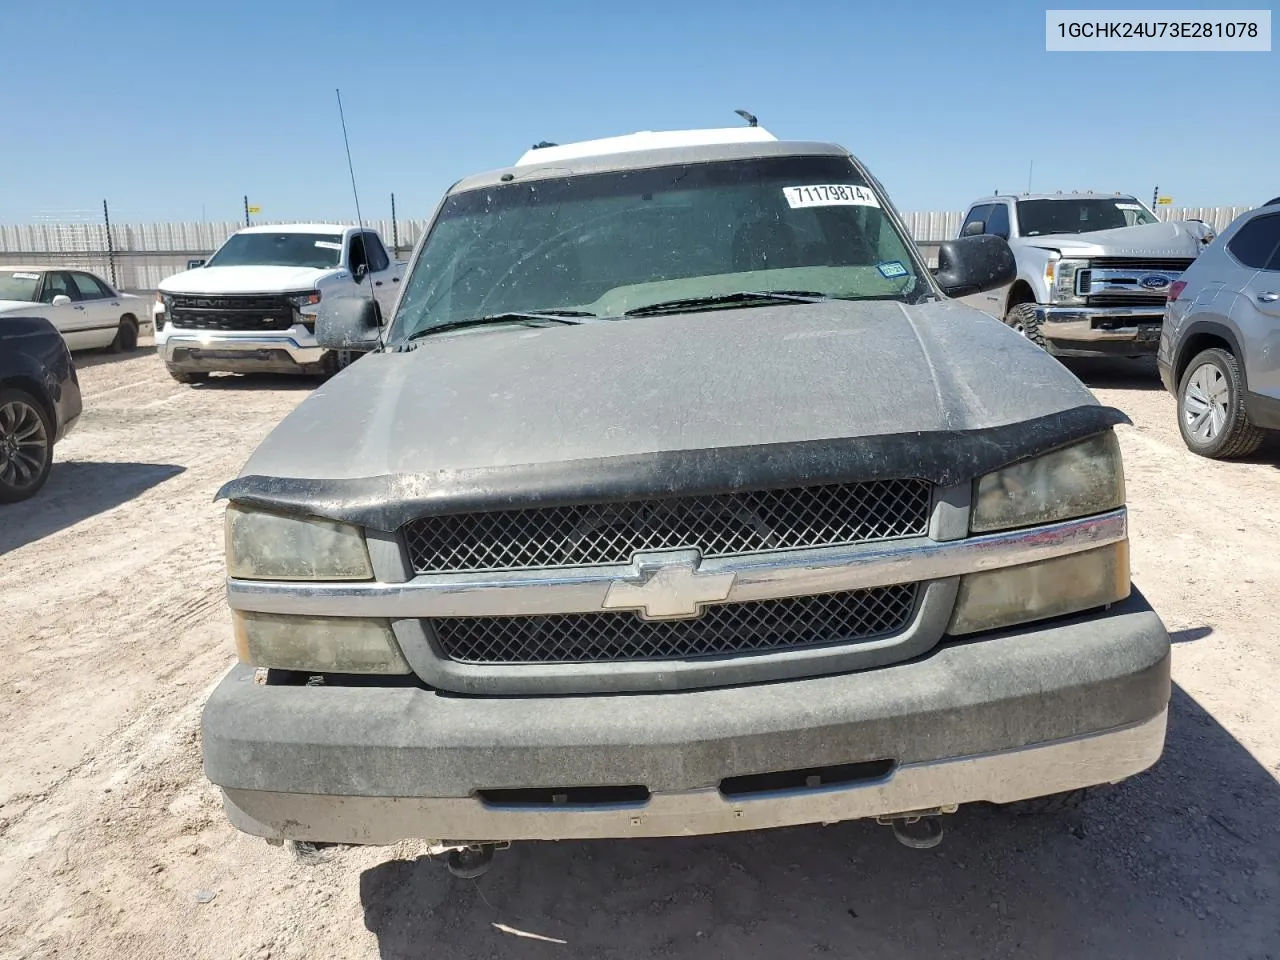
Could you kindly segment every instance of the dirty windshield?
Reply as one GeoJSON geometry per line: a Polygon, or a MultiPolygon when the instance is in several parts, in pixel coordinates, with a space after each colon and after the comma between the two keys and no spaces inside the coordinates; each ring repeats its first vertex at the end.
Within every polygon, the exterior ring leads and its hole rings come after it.
{"type": "Polygon", "coordinates": [[[514,182],[458,193],[446,201],[408,281],[391,338],[395,339],[471,318],[516,312],[554,311],[608,318],[674,301],[730,297],[738,292],[797,291],[836,298],[915,301],[931,290],[879,200],[847,159],[833,156],[772,158],[693,164],[514,182]]]}
{"type": "Polygon", "coordinates": [[[209,267],[260,265],[324,268],[334,267],[339,264],[342,250],[342,236],[337,234],[320,234],[289,232],[273,233],[239,233],[228,239],[204,266],[209,267]]]}
{"type": "Polygon", "coordinates": [[[1016,202],[1020,236],[1039,236],[1053,234],[1076,234],[1153,223],[1157,222],[1156,218],[1133,198],[1116,197],[1112,198],[1084,198],[1024,200],[1016,202]]]}

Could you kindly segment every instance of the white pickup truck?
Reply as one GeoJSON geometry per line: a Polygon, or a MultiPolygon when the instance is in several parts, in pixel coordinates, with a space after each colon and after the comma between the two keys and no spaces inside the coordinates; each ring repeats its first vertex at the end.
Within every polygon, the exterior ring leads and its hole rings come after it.
{"type": "Polygon", "coordinates": [[[331,224],[293,224],[249,227],[232,235],[203,265],[169,277],[159,285],[158,296],[164,310],[156,313],[156,347],[171,376],[182,384],[206,380],[211,372],[276,372],[327,376],[339,367],[339,355],[322,347],[314,337],[317,304],[344,297],[375,298],[383,316],[391,316],[405,265],[393,259],[375,230],[331,224]]]}

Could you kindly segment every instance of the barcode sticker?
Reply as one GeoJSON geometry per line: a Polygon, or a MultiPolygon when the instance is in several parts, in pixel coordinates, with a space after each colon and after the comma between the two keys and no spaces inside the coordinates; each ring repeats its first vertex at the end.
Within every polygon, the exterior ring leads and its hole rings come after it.
{"type": "Polygon", "coordinates": [[[879,207],[879,203],[871,190],[863,186],[844,184],[821,184],[813,185],[785,187],[783,190],[785,199],[791,208],[849,205],[879,207]]]}
{"type": "Polygon", "coordinates": [[[343,243],[338,242],[320,240],[315,242],[314,245],[317,248],[342,251],[343,247],[343,243]]]}
{"type": "Polygon", "coordinates": [[[1120,202],[1116,204],[1117,209],[1131,211],[1138,211],[1142,209],[1141,204],[1120,202]]]}
{"type": "Polygon", "coordinates": [[[34,280],[40,280],[40,275],[36,273],[16,272],[11,275],[13,279],[34,280]]]}

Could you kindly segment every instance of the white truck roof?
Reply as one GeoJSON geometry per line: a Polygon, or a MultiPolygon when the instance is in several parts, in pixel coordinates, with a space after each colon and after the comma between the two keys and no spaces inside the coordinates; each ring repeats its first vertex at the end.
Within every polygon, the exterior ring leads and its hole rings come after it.
{"type": "Polygon", "coordinates": [[[642,131],[631,134],[532,149],[525,152],[516,162],[516,166],[551,163],[585,157],[646,150],[704,145],[774,141],[779,139],[761,126],[744,126],[740,127],[666,131],[642,131]]]}

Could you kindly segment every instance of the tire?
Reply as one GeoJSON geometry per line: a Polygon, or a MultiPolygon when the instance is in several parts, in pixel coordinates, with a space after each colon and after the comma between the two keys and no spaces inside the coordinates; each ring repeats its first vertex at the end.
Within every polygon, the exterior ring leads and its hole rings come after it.
{"type": "Polygon", "coordinates": [[[1246,456],[1256,451],[1266,438],[1266,432],[1248,421],[1244,406],[1244,385],[1238,361],[1229,351],[1219,348],[1211,348],[1196,355],[1186,367],[1178,386],[1177,411],[1179,430],[1188,449],[1201,456],[1218,459],[1246,456]]]}
{"type": "Polygon", "coordinates": [[[1000,809],[1019,816],[1034,816],[1057,815],[1078,809],[1093,792],[1093,788],[1080,788],[1075,790],[1000,805],[1000,809]]]}
{"type": "Polygon", "coordinates": [[[41,403],[29,393],[18,389],[0,389],[0,503],[15,503],[26,499],[38,492],[47,480],[52,464],[54,427],[48,414],[41,403]]]}
{"type": "Polygon", "coordinates": [[[166,366],[167,371],[172,378],[179,383],[184,384],[188,384],[201,383],[207,381],[209,377],[209,373],[205,372],[188,372],[178,370],[171,366],[166,366]]]}
{"type": "Polygon", "coordinates": [[[121,318],[117,334],[111,345],[111,350],[116,353],[126,353],[136,351],[138,342],[139,330],[137,320],[131,315],[126,315],[121,318]]]}
{"type": "Polygon", "coordinates": [[[1010,308],[1004,320],[1005,324],[1021,334],[1027,339],[1043,349],[1047,349],[1047,344],[1038,318],[1035,311],[1035,304],[1024,304],[1016,305],[1010,308]]]}

